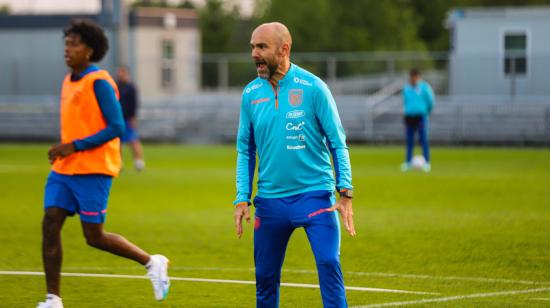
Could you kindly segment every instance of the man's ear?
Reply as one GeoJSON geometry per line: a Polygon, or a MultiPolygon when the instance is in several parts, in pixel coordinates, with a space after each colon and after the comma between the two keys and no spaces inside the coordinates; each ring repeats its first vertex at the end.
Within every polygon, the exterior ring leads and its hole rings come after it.
{"type": "Polygon", "coordinates": [[[290,57],[290,44],[286,43],[283,43],[281,47],[283,54],[287,56],[288,57],[290,57]]]}

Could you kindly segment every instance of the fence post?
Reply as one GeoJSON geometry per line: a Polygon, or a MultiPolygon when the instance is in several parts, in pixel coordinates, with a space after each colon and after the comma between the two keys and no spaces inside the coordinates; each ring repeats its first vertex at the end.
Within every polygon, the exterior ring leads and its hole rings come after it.
{"type": "Polygon", "coordinates": [[[12,84],[11,86],[12,92],[8,94],[15,95],[19,95],[19,78],[18,63],[16,59],[15,61],[13,61],[11,66],[12,68],[12,72],[11,76],[12,80],[12,84]]]}
{"type": "Polygon", "coordinates": [[[387,69],[387,74],[392,78],[394,77],[396,69],[395,66],[395,59],[392,55],[390,58],[389,56],[386,63],[387,69]]]}
{"type": "Polygon", "coordinates": [[[374,122],[375,116],[374,114],[375,104],[371,104],[370,105],[368,101],[365,105],[366,110],[365,115],[365,142],[366,142],[374,140],[374,122]]]}
{"type": "Polygon", "coordinates": [[[229,85],[229,63],[227,57],[222,57],[218,59],[218,90],[220,91],[224,91],[228,89],[229,85]]]}
{"type": "Polygon", "coordinates": [[[337,61],[335,57],[331,56],[327,58],[327,76],[328,82],[333,91],[338,92],[337,89],[334,88],[336,83],[337,75],[337,61]]]}
{"type": "Polygon", "coordinates": [[[465,138],[465,122],[463,114],[463,108],[465,108],[461,105],[459,105],[456,110],[457,128],[458,133],[455,142],[456,144],[460,144],[465,138]]]}

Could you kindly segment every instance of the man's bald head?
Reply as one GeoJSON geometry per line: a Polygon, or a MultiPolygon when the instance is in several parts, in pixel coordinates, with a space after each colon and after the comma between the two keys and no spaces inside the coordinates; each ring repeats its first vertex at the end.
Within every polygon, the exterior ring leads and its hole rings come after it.
{"type": "Polygon", "coordinates": [[[257,35],[264,35],[272,38],[277,45],[279,47],[285,43],[291,48],[292,42],[292,38],[290,33],[287,27],[283,24],[279,22],[272,22],[270,23],[265,23],[257,27],[253,32],[252,36],[257,35]]]}
{"type": "Polygon", "coordinates": [[[251,55],[255,63],[258,75],[261,78],[273,80],[280,80],[286,73],[290,66],[290,54],[292,39],[289,31],[286,26],[278,22],[272,22],[263,24],[259,26],[253,31],[250,42],[251,48],[251,55]]]}

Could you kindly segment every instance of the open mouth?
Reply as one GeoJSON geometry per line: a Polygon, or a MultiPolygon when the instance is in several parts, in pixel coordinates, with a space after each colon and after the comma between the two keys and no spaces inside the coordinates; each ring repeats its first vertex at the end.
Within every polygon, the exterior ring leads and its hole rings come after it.
{"type": "Polygon", "coordinates": [[[255,63],[257,70],[262,70],[266,68],[267,67],[267,63],[264,61],[257,61],[259,62],[255,62],[255,63]]]}

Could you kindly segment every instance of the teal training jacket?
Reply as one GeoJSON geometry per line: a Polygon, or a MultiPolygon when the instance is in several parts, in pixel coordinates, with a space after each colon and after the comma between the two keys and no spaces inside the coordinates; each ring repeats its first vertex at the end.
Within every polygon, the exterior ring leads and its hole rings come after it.
{"type": "Polygon", "coordinates": [[[405,115],[410,116],[426,116],[430,114],[434,104],[434,100],[435,100],[433,91],[430,85],[426,81],[420,80],[414,88],[410,83],[405,84],[403,91],[403,95],[404,111],[405,115]]]}
{"type": "Polygon", "coordinates": [[[237,137],[237,195],[234,205],[243,202],[250,202],[252,192],[257,153],[259,159],[258,174],[258,188],[257,195],[264,198],[279,198],[317,190],[325,190],[330,191],[346,189],[352,189],[351,169],[345,133],[340,119],[335,101],[327,86],[321,79],[292,63],[286,75],[274,87],[267,79],[257,78],[248,84],[243,91],[237,137]],[[333,173],[330,154],[335,164],[333,173]]]}

